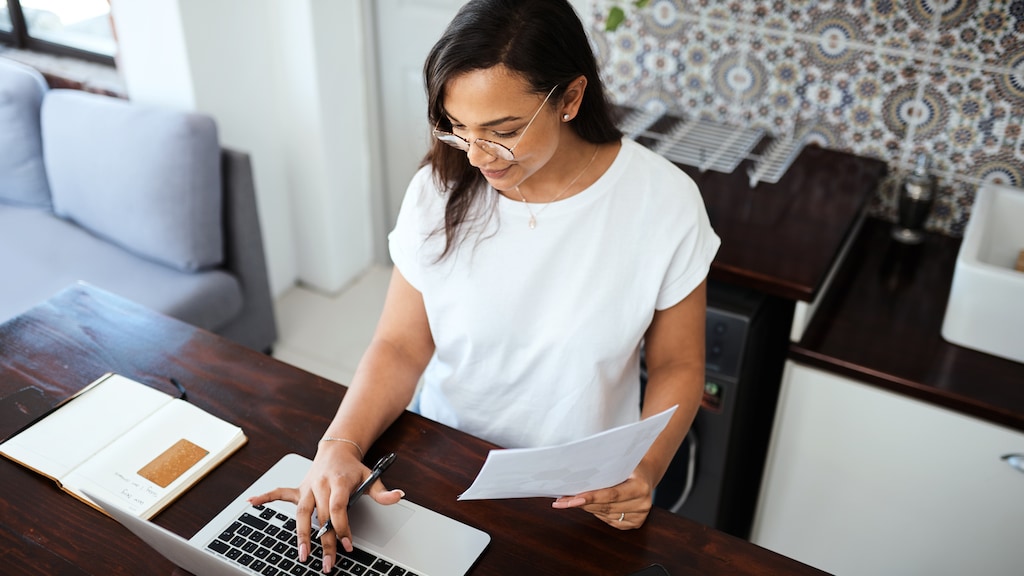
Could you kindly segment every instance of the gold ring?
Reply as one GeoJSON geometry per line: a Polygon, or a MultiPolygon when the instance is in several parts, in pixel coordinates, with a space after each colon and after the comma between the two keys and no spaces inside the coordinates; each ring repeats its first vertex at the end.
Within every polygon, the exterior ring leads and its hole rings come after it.
{"type": "Polygon", "coordinates": [[[622,522],[624,520],[625,514],[626,513],[622,512],[619,517],[618,522],[622,522]]]}

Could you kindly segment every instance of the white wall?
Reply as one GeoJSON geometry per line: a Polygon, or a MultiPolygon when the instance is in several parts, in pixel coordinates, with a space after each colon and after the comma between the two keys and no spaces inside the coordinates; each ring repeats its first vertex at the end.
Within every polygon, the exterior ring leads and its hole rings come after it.
{"type": "Polygon", "coordinates": [[[329,293],[340,289],[372,262],[374,230],[369,200],[377,184],[371,180],[366,117],[366,38],[361,1],[307,0],[113,0],[112,8],[119,35],[119,64],[130,99],[201,111],[216,117],[223,144],[251,153],[272,290],[276,296],[298,281],[329,293]]]}

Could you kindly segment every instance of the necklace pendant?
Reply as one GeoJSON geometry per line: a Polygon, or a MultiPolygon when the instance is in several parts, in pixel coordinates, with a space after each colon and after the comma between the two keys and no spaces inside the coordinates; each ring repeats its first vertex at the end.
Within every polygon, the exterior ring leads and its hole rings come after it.
{"type": "Polygon", "coordinates": [[[535,218],[532,214],[531,216],[528,225],[531,230],[536,228],[537,223],[535,218]]]}

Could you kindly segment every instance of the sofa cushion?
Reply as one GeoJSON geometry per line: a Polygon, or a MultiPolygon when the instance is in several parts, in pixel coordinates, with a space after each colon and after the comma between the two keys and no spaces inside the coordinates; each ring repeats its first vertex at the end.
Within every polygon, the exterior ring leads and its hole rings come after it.
{"type": "Polygon", "coordinates": [[[42,210],[0,205],[0,266],[5,279],[0,285],[0,323],[25,311],[75,282],[84,281],[137,302],[155,310],[208,330],[216,331],[236,317],[242,308],[242,291],[236,278],[221,270],[212,270],[195,273],[179,271],[139,257],[91,234],[71,223],[42,210]]]}
{"type": "Polygon", "coordinates": [[[180,270],[193,271],[217,266],[223,260],[222,205],[222,183],[220,169],[220,150],[215,123],[209,116],[154,106],[135,104],[120,99],[70,90],[51,90],[44,99],[42,109],[43,150],[56,214],[77,222],[80,226],[131,251],[180,270]]]}
{"type": "Polygon", "coordinates": [[[7,59],[0,57],[0,141],[0,202],[17,205],[49,209],[51,205],[49,188],[44,167],[39,115],[42,101],[48,87],[43,77],[36,70],[7,59]]]}

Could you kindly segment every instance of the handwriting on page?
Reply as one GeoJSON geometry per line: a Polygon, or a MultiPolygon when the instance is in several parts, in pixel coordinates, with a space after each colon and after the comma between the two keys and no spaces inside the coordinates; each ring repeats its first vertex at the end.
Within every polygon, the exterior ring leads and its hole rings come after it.
{"type": "Polygon", "coordinates": [[[132,509],[150,506],[149,505],[160,495],[152,485],[146,484],[135,478],[130,478],[126,475],[120,472],[114,472],[114,476],[124,484],[119,491],[120,496],[125,500],[130,503],[132,509]]]}

